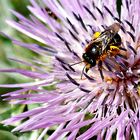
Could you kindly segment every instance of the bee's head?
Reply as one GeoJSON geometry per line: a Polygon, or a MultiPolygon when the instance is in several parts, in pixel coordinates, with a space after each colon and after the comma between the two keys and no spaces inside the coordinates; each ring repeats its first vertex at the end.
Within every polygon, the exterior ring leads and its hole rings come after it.
{"type": "Polygon", "coordinates": [[[82,56],[85,61],[86,62],[90,64],[92,68],[93,67],[96,65],[96,59],[95,61],[94,57],[89,57],[91,56],[87,53],[83,53],[83,56],[82,56]]]}

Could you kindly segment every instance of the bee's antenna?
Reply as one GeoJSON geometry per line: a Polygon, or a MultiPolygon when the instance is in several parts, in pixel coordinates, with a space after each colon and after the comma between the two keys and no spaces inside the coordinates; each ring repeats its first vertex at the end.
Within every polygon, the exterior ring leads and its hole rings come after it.
{"type": "Polygon", "coordinates": [[[76,62],[76,63],[69,65],[72,66],[73,66],[81,63],[85,61],[83,60],[79,62],[76,62]]]}

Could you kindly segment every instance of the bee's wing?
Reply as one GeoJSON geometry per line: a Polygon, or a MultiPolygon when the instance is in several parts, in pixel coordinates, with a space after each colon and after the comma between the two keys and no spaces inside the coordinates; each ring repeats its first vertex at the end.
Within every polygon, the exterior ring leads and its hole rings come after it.
{"type": "Polygon", "coordinates": [[[120,28],[120,24],[116,23],[113,24],[106,29],[105,31],[101,32],[100,36],[94,40],[92,41],[101,43],[102,49],[101,47],[102,52],[106,51],[106,49],[108,45],[113,38],[119,30],[120,28]]]}
{"type": "Polygon", "coordinates": [[[100,43],[102,48],[101,47],[102,52],[106,51],[106,49],[108,45],[112,39],[116,34],[116,32],[111,32],[110,29],[105,30],[104,33],[103,31],[99,37],[93,40],[91,40],[91,42],[87,45],[89,46],[93,44],[94,43],[100,43]]]}
{"type": "Polygon", "coordinates": [[[100,36],[94,40],[92,40],[91,45],[92,43],[96,43],[100,42],[102,47],[102,49],[101,47],[102,51],[104,51],[109,43],[113,37],[113,36],[110,32],[109,30],[104,30],[106,31],[102,32],[100,36]]]}
{"type": "Polygon", "coordinates": [[[110,37],[110,30],[106,30],[102,32],[101,33],[98,38],[97,38],[93,41],[98,42],[99,42],[104,40],[110,37]]]}
{"type": "Polygon", "coordinates": [[[106,48],[112,39],[115,35],[117,33],[112,33],[108,31],[108,33],[107,31],[102,39],[102,50],[103,52],[107,49],[106,48]]]}

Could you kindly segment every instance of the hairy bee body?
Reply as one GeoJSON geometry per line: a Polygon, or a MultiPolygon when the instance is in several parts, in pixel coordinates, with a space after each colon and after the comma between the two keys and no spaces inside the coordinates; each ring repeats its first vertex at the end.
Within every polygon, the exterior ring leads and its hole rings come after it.
{"type": "Polygon", "coordinates": [[[85,52],[84,51],[82,58],[83,56],[84,61],[86,64],[86,72],[91,68],[93,67],[100,62],[105,61],[103,60],[107,57],[112,57],[118,54],[119,54],[121,43],[121,38],[119,34],[118,35],[119,28],[120,30],[120,25],[117,23],[115,23],[110,26],[104,31],[100,33],[101,32],[95,32],[91,41],[86,45],[85,52]]]}

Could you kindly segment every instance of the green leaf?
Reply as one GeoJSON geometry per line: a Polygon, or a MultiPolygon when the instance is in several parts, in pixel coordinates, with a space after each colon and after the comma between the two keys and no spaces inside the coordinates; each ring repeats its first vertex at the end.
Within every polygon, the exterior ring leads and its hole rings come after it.
{"type": "Polygon", "coordinates": [[[16,136],[11,133],[6,131],[0,130],[0,140],[18,140],[18,138],[16,136]]]}

